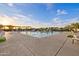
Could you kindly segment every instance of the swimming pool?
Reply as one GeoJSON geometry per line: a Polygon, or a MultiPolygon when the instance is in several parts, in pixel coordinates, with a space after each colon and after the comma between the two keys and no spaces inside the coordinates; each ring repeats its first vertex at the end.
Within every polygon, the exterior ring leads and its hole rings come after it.
{"type": "Polygon", "coordinates": [[[30,36],[39,38],[44,37],[50,36],[53,35],[59,34],[59,32],[32,32],[28,31],[19,32],[22,34],[26,35],[26,34],[30,36]]]}

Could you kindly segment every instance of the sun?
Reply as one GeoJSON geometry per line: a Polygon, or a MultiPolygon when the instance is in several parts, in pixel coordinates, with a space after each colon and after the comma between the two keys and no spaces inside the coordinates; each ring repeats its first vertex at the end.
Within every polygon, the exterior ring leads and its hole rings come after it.
{"type": "Polygon", "coordinates": [[[2,20],[2,23],[0,24],[5,25],[9,25],[10,23],[10,22],[6,20],[2,20]]]}

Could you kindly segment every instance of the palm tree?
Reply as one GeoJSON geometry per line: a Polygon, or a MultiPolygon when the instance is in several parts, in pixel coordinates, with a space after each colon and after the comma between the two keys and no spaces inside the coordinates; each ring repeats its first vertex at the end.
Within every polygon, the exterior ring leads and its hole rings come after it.
{"type": "Polygon", "coordinates": [[[77,31],[78,28],[79,30],[79,23],[73,23],[72,22],[71,27],[73,27],[73,30],[77,31]]]}
{"type": "Polygon", "coordinates": [[[1,29],[5,26],[2,25],[0,25],[0,29],[1,29]]]}
{"type": "Polygon", "coordinates": [[[14,26],[10,25],[6,26],[10,29],[8,30],[13,30],[14,26]]]}

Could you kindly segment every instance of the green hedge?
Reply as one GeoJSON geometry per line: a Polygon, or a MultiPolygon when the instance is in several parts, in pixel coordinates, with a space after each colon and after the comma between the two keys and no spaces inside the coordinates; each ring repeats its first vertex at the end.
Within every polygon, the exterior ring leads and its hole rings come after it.
{"type": "Polygon", "coordinates": [[[0,43],[6,41],[6,38],[4,37],[0,37],[0,43]]]}

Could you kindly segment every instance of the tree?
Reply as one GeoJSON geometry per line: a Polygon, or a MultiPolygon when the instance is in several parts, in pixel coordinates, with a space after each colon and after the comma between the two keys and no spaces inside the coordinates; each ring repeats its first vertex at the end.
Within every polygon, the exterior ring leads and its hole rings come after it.
{"type": "Polygon", "coordinates": [[[79,23],[73,23],[72,22],[71,27],[73,27],[73,30],[77,31],[78,28],[79,30],[79,23]]]}
{"type": "Polygon", "coordinates": [[[2,25],[0,25],[0,29],[1,29],[5,26],[2,25]]]}
{"type": "Polygon", "coordinates": [[[10,25],[6,26],[10,29],[8,30],[13,30],[14,26],[10,25]]]}

